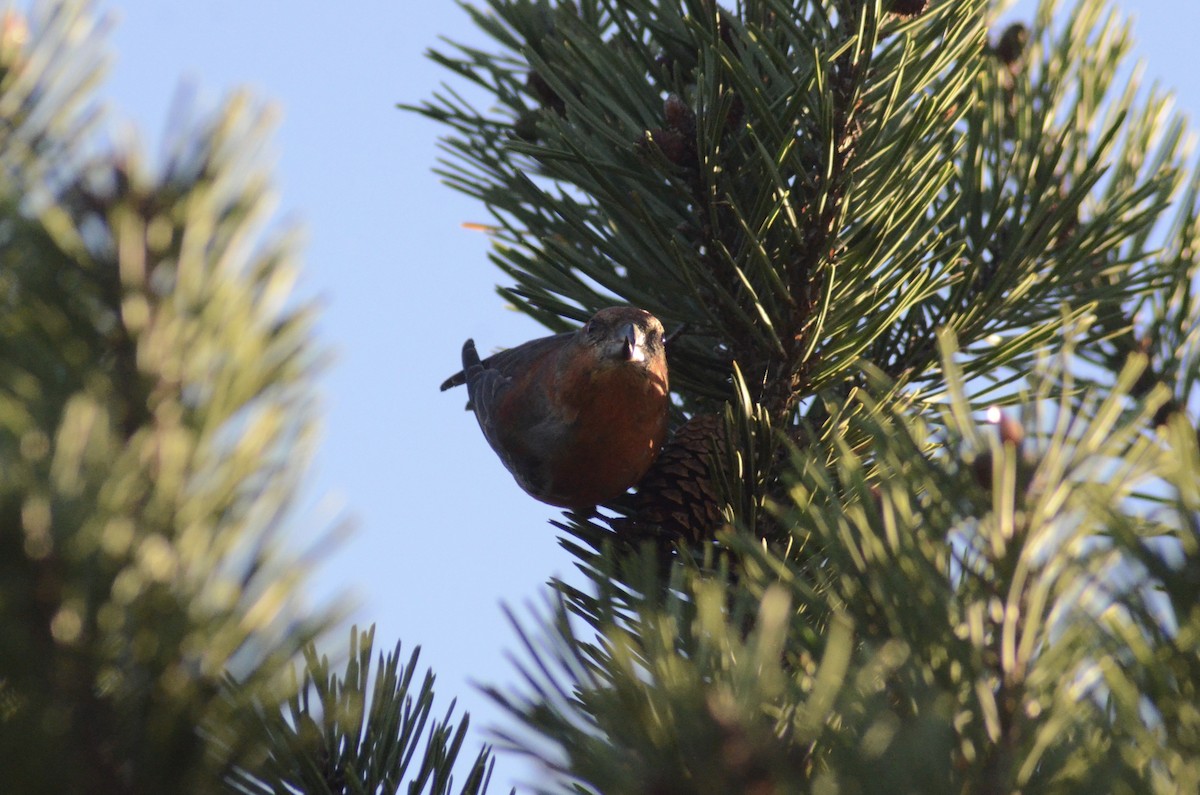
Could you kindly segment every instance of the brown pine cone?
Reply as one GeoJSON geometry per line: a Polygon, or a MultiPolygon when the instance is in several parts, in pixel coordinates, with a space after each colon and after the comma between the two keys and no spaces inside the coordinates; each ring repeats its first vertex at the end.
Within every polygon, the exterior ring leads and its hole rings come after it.
{"type": "Polygon", "coordinates": [[[540,101],[543,107],[552,110],[560,116],[565,115],[565,102],[554,90],[542,75],[535,71],[531,71],[527,74],[526,87],[529,92],[540,101]]]}
{"type": "Polygon", "coordinates": [[[898,16],[905,17],[914,17],[919,15],[925,11],[928,4],[928,0],[893,0],[887,10],[898,16]]]}
{"type": "Polygon", "coordinates": [[[1021,62],[1027,48],[1029,39],[1029,30],[1023,23],[1014,23],[1003,31],[994,48],[995,55],[1009,70],[1015,74],[1021,70],[1022,66],[1021,62]]]}
{"type": "MultiPolygon", "coordinates": [[[[1018,421],[996,409],[991,409],[988,414],[988,422],[995,426],[1001,442],[1012,446],[1019,455],[1023,456],[1023,446],[1025,430],[1018,421]]],[[[990,491],[993,486],[993,456],[989,449],[978,454],[971,466],[976,480],[985,490],[990,491]]],[[[1018,465],[1018,475],[1026,481],[1026,486],[1029,478],[1028,463],[1018,465]]]]}
{"type": "Polygon", "coordinates": [[[639,483],[635,516],[637,522],[659,525],[667,536],[680,537],[695,542],[711,539],[725,522],[710,465],[711,460],[722,461],[728,452],[724,420],[719,414],[699,414],[689,420],[676,431],[651,468],[639,483]]]}

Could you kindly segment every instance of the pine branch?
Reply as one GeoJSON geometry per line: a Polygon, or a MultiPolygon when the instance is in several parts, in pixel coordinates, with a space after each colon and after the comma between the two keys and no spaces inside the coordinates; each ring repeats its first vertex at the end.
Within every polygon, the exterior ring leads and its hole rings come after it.
{"type": "Polygon", "coordinates": [[[1130,31],[1105,5],[1043,3],[1033,24],[993,32],[987,3],[776,2],[659,4],[643,0],[562,3],[495,0],[471,14],[501,50],[439,53],[436,60],[495,95],[496,110],[479,113],[448,88],[417,109],[451,128],[441,173],[452,186],[482,200],[497,222],[493,260],[509,280],[500,295],[556,330],[609,303],[629,301],[690,329],[671,352],[671,379],[681,409],[676,444],[633,496],[558,523],[589,587],[561,583],[541,635],[521,631],[527,654],[520,689],[492,693],[534,737],[512,733],[508,742],[546,764],[551,792],[861,791],[1189,791],[1194,667],[1194,412],[1196,176],[1188,176],[1185,125],[1160,93],[1117,82],[1130,31]],[[992,403],[1010,407],[1009,418],[984,431],[977,413],[992,403]]]}
{"type": "MultiPolygon", "coordinates": [[[[427,671],[419,687],[413,686],[420,649],[414,650],[406,664],[400,663],[400,645],[385,656],[380,654],[373,679],[371,664],[374,628],[361,633],[352,628],[348,661],[344,675],[332,674],[329,662],[310,645],[304,649],[305,666],[298,684],[286,698],[287,710],[280,710],[276,700],[256,700],[254,712],[261,725],[262,736],[271,738],[263,759],[230,773],[228,781],[232,791],[249,795],[279,795],[298,792],[319,793],[399,792],[403,788],[411,795],[447,795],[453,791],[467,795],[483,795],[493,768],[487,747],[480,751],[471,766],[461,789],[455,790],[452,773],[470,722],[465,716],[456,728],[451,721],[454,704],[425,731],[433,710],[433,673],[427,671]],[[410,764],[416,759],[418,766],[409,776],[410,764]]],[[[230,684],[235,694],[239,685],[230,684]]]]}
{"type": "Polygon", "coordinates": [[[221,695],[222,678],[234,671],[250,691],[276,681],[285,663],[333,617],[325,610],[306,618],[290,606],[310,564],[280,551],[278,539],[315,429],[311,385],[320,358],[311,341],[312,308],[288,295],[296,268],[290,239],[264,240],[269,180],[259,161],[269,119],[243,99],[234,99],[209,119],[182,128],[174,156],[159,170],[148,168],[137,151],[106,151],[91,136],[91,96],[102,46],[84,2],[38,3],[23,34],[12,34],[22,19],[10,12],[0,30],[0,202],[3,217],[0,331],[0,542],[0,681],[6,704],[0,726],[5,787],[20,791],[125,793],[216,790],[221,766],[258,746],[242,704],[221,695]],[[219,729],[224,746],[209,743],[219,729]]]}
{"type": "Polygon", "coordinates": [[[1182,587],[1179,570],[1142,541],[1144,531],[1174,534],[1188,527],[1189,512],[1152,516],[1137,496],[1141,484],[1173,478],[1169,450],[1142,430],[1165,396],[1160,390],[1131,417],[1123,409],[1124,395],[1140,375],[1136,363],[1123,372],[1115,394],[1093,393],[1075,414],[1059,392],[1071,351],[1038,377],[1039,391],[1025,395],[1023,419],[992,435],[977,428],[949,347],[943,355],[951,374],[953,401],[935,427],[868,400],[849,426],[813,449],[797,450],[788,522],[798,539],[820,548],[821,565],[797,564],[779,550],[738,534],[727,541],[743,560],[736,580],[676,567],[669,589],[657,584],[652,550],[645,550],[638,577],[624,571],[630,590],[602,586],[586,602],[567,593],[543,622],[545,640],[524,636],[529,659],[520,693],[492,695],[541,739],[511,733],[506,741],[541,760],[563,781],[546,792],[579,786],[597,792],[805,791],[824,782],[878,793],[909,789],[962,792],[1055,791],[1092,792],[1106,780],[1138,790],[1168,791],[1191,775],[1181,762],[1188,740],[1164,742],[1157,720],[1136,707],[1182,687],[1173,677],[1149,680],[1150,636],[1171,651],[1173,665],[1189,668],[1193,639],[1172,634],[1161,610],[1142,601],[1157,587],[1182,587]],[[1114,752],[1128,742],[1140,749],[1137,758],[1114,752]],[[1144,638],[1130,654],[1130,632],[1144,638]],[[570,612],[587,619],[582,628],[568,618],[570,612]],[[871,442],[858,453],[857,437],[871,442]]]}
{"type": "MultiPolygon", "coordinates": [[[[1147,261],[1144,242],[1179,185],[1177,121],[1164,115],[1159,97],[1135,108],[1136,84],[1106,104],[1129,34],[1095,6],[1080,7],[1056,42],[1045,27],[1031,32],[1026,50],[999,57],[982,47],[985,17],[981,9],[946,3],[910,20],[872,11],[873,4],[849,4],[840,15],[825,15],[818,4],[750,6],[740,18],[701,3],[677,16],[646,2],[571,6],[496,1],[484,27],[513,52],[499,59],[474,50],[435,58],[497,94],[502,115],[488,119],[447,94],[418,109],[465,134],[445,142],[454,158],[443,172],[452,185],[484,200],[500,223],[496,262],[517,284],[502,293],[559,331],[558,315],[581,320],[601,305],[623,299],[693,326],[692,339],[681,341],[673,368],[683,395],[727,396],[728,360],[736,359],[778,421],[798,400],[847,377],[864,354],[898,378],[938,379],[933,328],[952,327],[971,355],[973,375],[1028,367],[1037,348],[1062,332],[1061,321],[1103,308],[1107,319],[1170,279],[1156,267],[1127,268],[1120,263],[1147,261]],[[1100,183],[1120,129],[1128,132],[1111,174],[1100,183]],[[1157,140],[1162,148],[1151,160],[1142,155],[1157,140]],[[1064,87],[1079,83],[1087,89],[1073,97],[1064,87]],[[1079,309],[1067,317],[1059,309],[1064,302],[1079,309]]],[[[1111,337],[1122,329],[1103,322],[1093,332],[1111,337]]]]}

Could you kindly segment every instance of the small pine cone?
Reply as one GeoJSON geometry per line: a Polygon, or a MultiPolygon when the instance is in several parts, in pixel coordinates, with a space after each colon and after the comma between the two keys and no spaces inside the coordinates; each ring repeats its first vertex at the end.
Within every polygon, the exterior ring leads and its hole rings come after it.
{"type": "Polygon", "coordinates": [[[678,131],[673,129],[656,128],[645,132],[643,139],[639,143],[639,147],[643,152],[651,147],[657,148],[668,161],[683,168],[694,168],[698,162],[694,139],[690,139],[678,131]]]}
{"type": "Polygon", "coordinates": [[[719,414],[700,414],[693,417],[676,431],[638,487],[636,521],[659,525],[668,536],[698,541],[711,539],[724,522],[710,464],[713,459],[721,461],[728,452],[724,421],[719,414]]]}
{"type": "Polygon", "coordinates": [[[928,5],[928,0],[893,0],[887,10],[900,17],[916,17],[925,11],[928,5]]]}
{"type": "Polygon", "coordinates": [[[987,412],[988,421],[996,426],[1001,441],[1006,444],[1011,445],[1019,451],[1022,447],[1025,436],[1025,429],[1017,420],[997,409],[993,408],[987,412]]]}
{"type": "Polygon", "coordinates": [[[539,111],[528,111],[523,113],[514,121],[512,129],[512,134],[516,139],[528,142],[537,142],[539,136],[537,126],[539,111]]]}
{"type": "MultiPolygon", "coordinates": [[[[1003,444],[1012,446],[1019,455],[1023,457],[1025,430],[1018,421],[994,408],[988,411],[988,422],[996,427],[999,438],[1003,444]]],[[[979,453],[973,463],[972,468],[976,481],[986,490],[990,491],[993,486],[992,474],[993,466],[993,458],[990,450],[979,453]]],[[[1019,477],[1028,483],[1029,474],[1027,463],[1022,461],[1019,467],[1019,477]]]]}
{"type": "Polygon", "coordinates": [[[565,102],[552,88],[542,75],[535,71],[531,71],[527,74],[526,87],[529,92],[540,101],[543,107],[552,110],[560,116],[565,115],[565,102]]]}
{"type": "Polygon", "coordinates": [[[668,128],[674,129],[686,136],[694,136],[696,131],[696,119],[695,112],[676,94],[669,94],[664,103],[664,118],[668,128]]]}
{"type": "Polygon", "coordinates": [[[664,117],[667,127],[647,130],[638,144],[640,150],[645,151],[651,147],[657,148],[668,161],[683,168],[694,168],[698,163],[698,156],[696,148],[696,121],[694,112],[677,94],[670,94],[664,102],[664,117]]]}
{"type": "Polygon", "coordinates": [[[1002,33],[994,48],[994,54],[1014,75],[1021,70],[1021,62],[1027,46],[1029,37],[1029,30],[1023,23],[1014,23],[1005,29],[1002,33]]]}

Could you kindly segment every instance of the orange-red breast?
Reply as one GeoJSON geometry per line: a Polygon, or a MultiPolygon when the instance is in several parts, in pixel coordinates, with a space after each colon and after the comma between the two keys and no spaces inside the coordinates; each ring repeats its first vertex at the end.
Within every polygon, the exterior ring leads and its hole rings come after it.
{"type": "Polygon", "coordinates": [[[581,329],[531,341],[480,360],[473,341],[468,339],[462,350],[463,370],[443,382],[442,391],[466,383],[470,402],[484,435],[520,486],[534,498],[559,507],[582,508],[613,499],[637,483],[656,458],[666,437],[668,417],[668,376],[662,325],[652,314],[634,307],[613,307],[600,310],[581,329]]]}

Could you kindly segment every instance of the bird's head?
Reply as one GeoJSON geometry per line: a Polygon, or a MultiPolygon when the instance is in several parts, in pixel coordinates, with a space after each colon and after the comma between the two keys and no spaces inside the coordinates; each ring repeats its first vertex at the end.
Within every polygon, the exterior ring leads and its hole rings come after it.
{"type": "Polygon", "coordinates": [[[598,311],[579,331],[581,342],[594,350],[597,360],[617,364],[630,363],[653,369],[665,368],[664,329],[659,320],[644,310],[633,307],[610,307],[598,311]]]}

